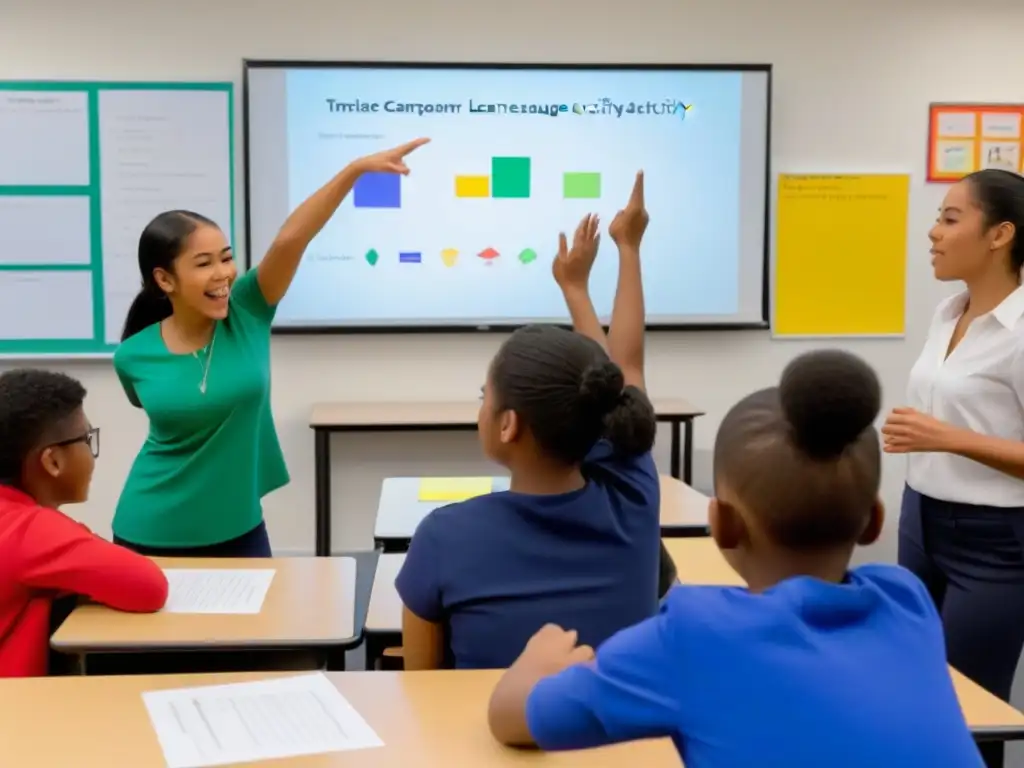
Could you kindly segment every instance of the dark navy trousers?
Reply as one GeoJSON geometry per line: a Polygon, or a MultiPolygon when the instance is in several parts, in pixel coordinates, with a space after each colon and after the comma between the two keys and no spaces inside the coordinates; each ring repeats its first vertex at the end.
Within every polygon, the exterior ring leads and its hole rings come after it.
{"type": "MultiPolygon", "coordinates": [[[[1024,508],[998,508],[942,501],[921,494],[908,487],[904,491],[899,528],[898,563],[915,573],[923,582],[935,602],[943,622],[949,665],[1000,698],[1008,702],[1017,665],[1024,647],[1024,508]]],[[[1003,745],[999,743],[981,744],[987,766],[995,768],[1003,765],[1003,745]]]]}
{"type": "Polygon", "coordinates": [[[225,542],[204,546],[171,548],[153,547],[135,544],[114,535],[113,542],[146,556],[181,557],[236,558],[268,558],[273,556],[265,522],[261,522],[257,527],[238,537],[225,542]]]}

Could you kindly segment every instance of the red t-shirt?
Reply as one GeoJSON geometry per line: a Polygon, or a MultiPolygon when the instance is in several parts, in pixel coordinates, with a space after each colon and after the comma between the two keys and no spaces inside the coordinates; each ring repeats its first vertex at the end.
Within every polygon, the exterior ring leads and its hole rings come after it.
{"type": "Polygon", "coordinates": [[[167,598],[168,584],[162,571],[152,560],[96,536],[89,529],[56,510],[39,506],[30,496],[14,488],[0,485],[0,678],[39,676],[47,674],[49,620],[53,599],[63,594],[78,594],[119,610],[135,612],[153,612],[162,608],[167,598]]]}

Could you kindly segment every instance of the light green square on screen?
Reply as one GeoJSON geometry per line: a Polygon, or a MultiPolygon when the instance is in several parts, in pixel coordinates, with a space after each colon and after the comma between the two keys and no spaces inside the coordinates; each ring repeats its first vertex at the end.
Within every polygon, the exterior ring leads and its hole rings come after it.
{"type": "Polygon", "coordinates": [[[596,199],[601,197],[601,174],[594,172],[566,172],[563,177],[563,198],[568,199],[596,199]]]}

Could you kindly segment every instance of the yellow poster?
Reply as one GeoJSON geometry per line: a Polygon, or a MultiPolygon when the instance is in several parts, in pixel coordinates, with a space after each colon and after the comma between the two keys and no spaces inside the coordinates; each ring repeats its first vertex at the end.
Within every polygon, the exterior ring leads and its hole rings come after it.
{"type": "Polygon", "coordinates": [[[778,180],[776,262],[773,333],[777,336],[861,336],[902,335],[905,331],[905,296],[909,194],[909,174],[819,175],[782,174],[778,180]]]}

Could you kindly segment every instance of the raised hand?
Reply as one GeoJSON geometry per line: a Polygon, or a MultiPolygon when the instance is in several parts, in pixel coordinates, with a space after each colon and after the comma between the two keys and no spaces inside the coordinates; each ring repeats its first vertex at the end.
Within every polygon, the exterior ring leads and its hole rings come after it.
{"type": "Polygon", "coordinates": [[[649,221],[649,215],[645,208],[644,191],[644,174],[642,170],[637,173],[631,194],[626,206],[616,214],[609,228],[609,234],[617,245],[621,248],[625,247],[638,249],[649,221]]]}
{"type": "Polygon", "coordinates": [[[568,288],[587,288],[590,271],[595,260],[600,242],[599,226],[600,222],[596,214],[587,214],[580,222],[574,234],[572,244],[570,248],[565,234],[560,232],[558,252],[554,261],[552,270],[555,281],[564,290],[568,288]]]}
{"type": "Polygon", "coordinates": [[[375,172],[395,173],[407,175],[410,171],[404,159],[415,150],[430,142],[430,138],[419,138],[396,147],[360,158],[354,164],[360,173],[375,172]]]}

